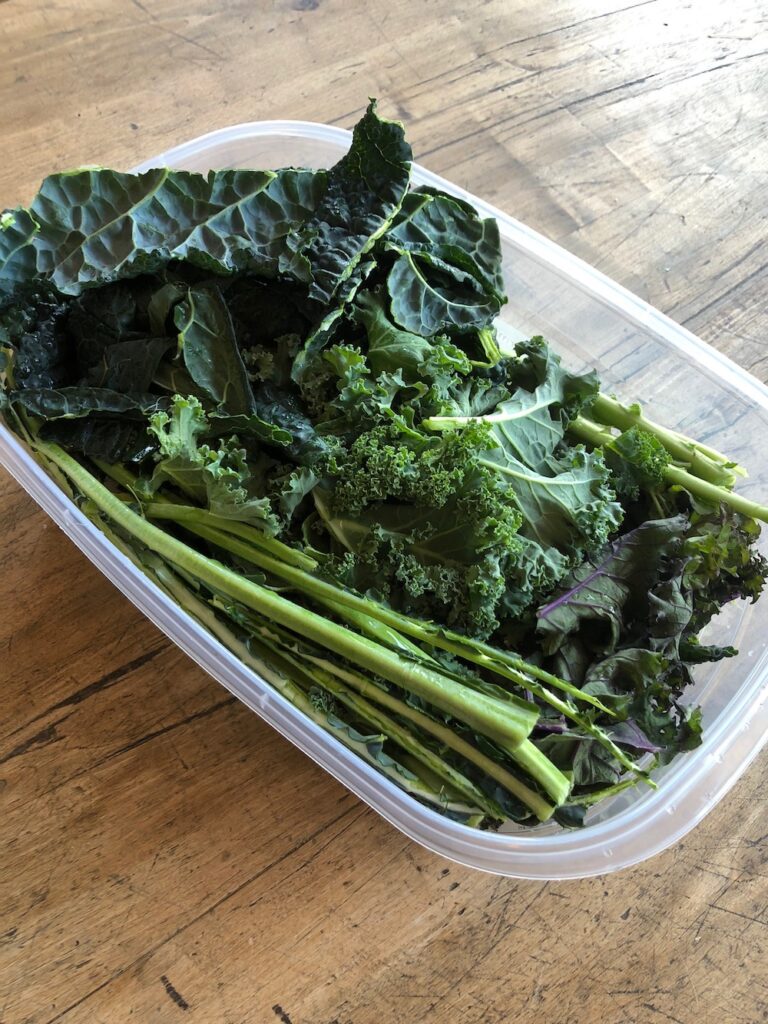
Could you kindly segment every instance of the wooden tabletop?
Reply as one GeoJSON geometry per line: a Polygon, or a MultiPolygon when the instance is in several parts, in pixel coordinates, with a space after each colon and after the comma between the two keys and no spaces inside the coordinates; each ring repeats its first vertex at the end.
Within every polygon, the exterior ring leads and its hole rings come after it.
{"type": "MultiPolygon", "coordinates": [[[[0,478],[0,1024],[161,1024],[186,1021],[213,1024],[495,1024],[511,1020],[557,1024],[755,1024],[768,1019],[768,756],[758,761],[707,820],[674,849],[623,874],[573,883],[528,883],[487,876],[450,865],[402,837],[207,677],[139,615],[4,473],[0,478]]],[[[382,112],[405,121],[418,159],[545,233],[645,298],[765,379],[768,374],[768,261],[768,32],[764,0],[505,0],[346,2],[342,0],[99,0],[0,0],[0,208],[29,200],[46,172],[87,163],[125,167],[202,132],[239,121],[294,117],[352,126],[370,94],[380,97],[382,112]]]]}

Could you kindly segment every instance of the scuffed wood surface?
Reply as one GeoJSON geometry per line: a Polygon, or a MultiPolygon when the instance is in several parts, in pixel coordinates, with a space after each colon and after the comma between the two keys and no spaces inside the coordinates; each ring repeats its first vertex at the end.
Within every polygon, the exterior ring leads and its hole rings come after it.
{"type": "MultiPolygon", "coordinates": [[[[0,481],[1,562],[0,592],[0,1024],[157,1024],[183,1019],[208,1024],[495,1024],[514,1019],[551,1024],[751,1024],[768,1019],[768,760],[759,760],[718,809],[675,849],[619,876],[573,883],[527,883],[491,878],[444,863],[403,838],[219,688],[164,639],[85,560],[5,474],[0,481]]],[[[160,0],[0,0],[0,206],[25,202],[49,170],[90,162],[126,166],[204,131],[239,121],[288,116],[351,126],[369,94],[379,95],[383,112],[405,120],[418,159],[553,237],[766,379],[768,171],[768,30],[764,3],[739,0],[726,4],[672,0],[506,0],[412,3],[160,0]]]]}

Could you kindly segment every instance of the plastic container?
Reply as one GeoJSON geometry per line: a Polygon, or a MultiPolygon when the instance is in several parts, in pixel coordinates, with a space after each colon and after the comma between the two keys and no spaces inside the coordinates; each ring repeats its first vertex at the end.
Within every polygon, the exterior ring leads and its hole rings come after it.
{"type": "MultiPolygon", "coordinates": [[[[515,827],[497,834],[469,829],[424,808],[322,731],[243,665],[160,592],[83,517],[8,430],[0,424],[0,461],[78,546],[133,603],[212,676],[401,831],[429,849],[462,864],[498,874],[533,879],[579,878],[615,871],[644,860],[676,842],[721,800],[761,748],[768,726],[768,596],[756,605],[732,604],[709,631],[713,640],[737,644],[740,656],[703,669],[690,699],[704,707],[704,744],[658,773],[659,790],[635,789],[594,810],[588,828],[570,832],[548,823],[528,831],[515,827]]],[[[682,328],[569,253],[498,210],[417,165],[413,180],[453,191],[499,221],[509,302],[502,314],[502,330],[512,338],[544,333],[571,368],[596,367],[606,390],[643,402],[652,416],[733,455],[753,473],[741,490],[768,498],[768,471],[763,442],[768,433],[768,388],[682,328]]],[[[345,130],[306,122],[276,121],[240,125],[207,134],[148,160],[138,170],[160,165],[204,171],[216,167],[329,166],[347,149],[351,135],[345,130]]]]}

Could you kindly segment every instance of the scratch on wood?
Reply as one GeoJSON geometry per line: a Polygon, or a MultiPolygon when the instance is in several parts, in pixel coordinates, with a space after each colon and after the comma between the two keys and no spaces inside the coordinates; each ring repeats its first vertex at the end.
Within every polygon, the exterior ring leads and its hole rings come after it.
{"type": "Polygon", "coordinates": [[[171,983],[167,976],[163,975],[160,979],[170,999],[181,1009],[185,1011],[189,1009],[189,1004],[171,983]]]}
{"type": "Polygon", "coordinates": [[[91,768],[97,767],[154,739],[202,718],[208,717],[223,708],[235,704],[237,700],[235,697],[228,697],[211,706],[161,728],[153,731],[117,749],[94,763],[91,768]]]}
{"type": "Polygon", "coordinates": [[[58,742],[63,738],[56,733],[57,726],[63,722],[67,716],[61,719],[56,722],[49,725],[31,737],[19,744],[5,755],[0,757],[0,764],[4,764],[14,758],[21,756],[34,749],[38,749],[53,743],[58,742]]]}
{"type": "Polygon", "coordinates": [[[162,652],[168,649],[167,645],[163,643],[117,668],[112,670],[37,714],[24,725],[17,728],[9,735],[14,735],[48,715],[67,707],[78,705],[95,694],[119,682],[127,676],[152,661],[162,652]]]}
{"type": "Polygon", "coordinates": [[[658,1008],[653,1003],[645,1002],[641,1005],[645,1008],[648,1009],[674,1024],[684,1024],[684,1022],[678,1018],[658,1008]]]}

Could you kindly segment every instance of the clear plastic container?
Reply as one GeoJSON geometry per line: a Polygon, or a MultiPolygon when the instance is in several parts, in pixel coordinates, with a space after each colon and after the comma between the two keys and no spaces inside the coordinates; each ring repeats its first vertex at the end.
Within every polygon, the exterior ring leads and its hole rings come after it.
{"type": "MultiPolygon", "coordinates": [[[[453,822],[418,804],[301,714],[164,596],[77,510],[7,429],[0,424],[0,461],[90,559],[147,616],[206,671],[396,827],[427,848],[464,865],[502,875],[535,879],[579,878],[615,871],[646,859],[679,840],[719,802],[761,749],[768,727],[768,596],[756,605],[733,604],[710,629],[711,639],[739,646],[739,657],[702,669],[690,699],[703,705],[705,729],[704,744],[657,774],[658,790],[635,789],[594,810],[584,830],[567,831],[550,824],[527,830],[512,827],[499,833],[479,832],[453,822]]],[[[502,329],[510,339],[544,333],[571,368],[596,367],[606,390],[644,403],[652,416],[733,455],[752,472],[740,489],[764,500],[768,497],[768,467],[763,444],[768,432],[768,388],[682,328],[569,253],[498,210],[417,165],[413,179],[459,194],[499,221],[509,302],[502,314],[502,329]]],[[[201,171],[221,167],[329,166],[349,146],[349,131],[307,122],[275,121],[240,125],[207,134],[150,159],[138,169],[162,165],[201,171]]]]}

